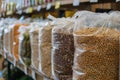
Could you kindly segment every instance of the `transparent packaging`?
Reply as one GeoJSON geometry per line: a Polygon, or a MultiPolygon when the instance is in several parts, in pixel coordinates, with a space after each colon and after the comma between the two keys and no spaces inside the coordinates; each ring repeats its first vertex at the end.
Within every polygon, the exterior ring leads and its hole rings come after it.
{"type": "MultiPolygon", "coordinates": [[[[21,26],[27,27],[26,26],[28,25],[26,24],[16,23],[12,29],[12,33],[11,31],[12,36],[10,37],[14,38],[12,40],[14,41],[11,41],[12,45],[11,47],[13,47],[11,49],[13,49],[13,57],[15,58],[15,61],[19,61],[19,38],[20,32],[18,31],[21,26]]],[[[12,51],[12,50],[11,50],[11,51],[12,51]]]]}
{"type": "Polygon", "coordinates": [[[4,38],[4,26],[2,26],[4,25],[0,26],[0,54],[4,56],[4,47],[3,43],[4,39],[3,36],[4,38]]]}
{"type": "Polygon", "coordinates": [[[54,29],[53,27],[52,34],[52,75],[55,80],[72,80],[72,71],[73,73],[72,68],[73,64],[74,52],[74,46],[73,31],[74,23],[72,19],[70,18],[67,19],[63,18],[61,19],[56,19],[54,29]]]}
{"type": "MultiPolygon", "coordinates": [[[[74,42],[75,50],[74,57],[73,74],[73,80],[119,80],[119,44],[120,30],[115,26],[112,25],[116,25],[116,23],[115,23],[111,21],[112,19],[110,15],[106,14],[97,14],[95,15],[90,15],[83,18],[85,19],[79,20],[78,20],[77,24],[78,23],[75,27],[74,32],[74,42]]],[[[117,24],[118,27],[120,24],[117,24]]]]}
{"type": "Polygon", "coordinates": [[[39,59],[40,61],[39,56],[39,43],[38,38],[39,34],[39,30],[41,26],[40,23],[36,22],[32,22],[34,23],[31,23],[30,27],[31,27],[30,33],[30,37],[31,49],[31,66],[36,69],[38,70],[39,68],[39,61],[40,63],[39,59]]]}
{"type": "Polygon", "coordinates": [[[45,25],[44,26],[40,28],[39,33],[39,52],[40,56],[39,54],[40,58],[40,63],[39,68],[40,72],[44,74],[46,76],[50,78],[51,78],[51,53],[52,47],[51,43],[52,31],[53,25],[52,27],[51,23],[45,23],[45,25]]]}
{"type": "Polygon", "coordinates": [[[4,30],[4,37],[3,35],[4,40],[3,45],[4,43],[4,52],[5,54],[9,54],[9,48],[10,44],[8,43],[10,43],[9,39],[10,39],[9,31],[9,27],[8,26],[10,25],[6,25],[5,29],[4,30]]]}
{"type": "Polygon", "coordinates": [[[30,31],[29,27],[23,26],[22,25],[19,29],[20,34],[19,37],[19,57],[20,61],[23,65],[27,66],[27,67],[31,65],[31,49],[30,40],[29,29],[30,31]]]}

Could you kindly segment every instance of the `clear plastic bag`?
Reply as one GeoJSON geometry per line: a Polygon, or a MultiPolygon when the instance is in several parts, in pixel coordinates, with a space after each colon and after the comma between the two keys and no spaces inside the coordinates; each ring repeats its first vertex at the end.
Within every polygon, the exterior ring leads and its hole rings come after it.
{"type": "Polygon", "coordinates": [[[40,63],[39,58],[39,43],[38,38],[39,34],[39,30],[41,26],[40,23],[34,22],[35,23],[31,23],[30,27],[31,25],[30,35],[31,49],[31,66],[36,69],[38,70],[39,68],[39,61],[40,63]]]}
{"type": "MultiPolygon", "coordinates": [[[[9,27],[8,23],[5,27],[4,32],[4,37],[3,35],[4,40],[3,45],[4,43],[4,51],[5,55],[8,54],[8,56],[10,56],[9,53],[10,39],[9,41],[10,37],[9,33],[9,29],[8,25],[9,27]]],[[[6,57],[6,56],[5,56],[5,57],[6,57]]]]}
{"type": "Polygon", "coordinates": [[[52,75],[55,80],[72,80],[72,68],[73,64],[74,52],[74,42],[73,35],[73,31],[74,21],[73,23],[72,19],[68,18],[70,19],[61,18],[63,19],[56,19],[55,24],[55,26],[52,31],[52,75]]]}
{"type": "Polygon", "coordinates": [[[3,46],[4,37],[3,39],[4,33],[4,29],[3,25],[1,26],[0,27],[0,53],[3,57],[4,55],[4,44],[3,46]]]}
{"type": "Polygon", "coordinates": [[[109,15],[105,14],[97,14],[95,15],[90,15],[90,17],[86,16],[81,23],[79,19],[80,24],[75,27],[74,32],[74,36],[75,54],[74,58],[73,75],[73,80],[119,80],[119,44],[120,31],[112,24],[115,22],[111,23],[111,19],[109,15]],[[88,21],[92,22],[89,24],[88,24],[89,22],[88,21]],[[93,20],[90,20],[91,19],[93,20]]]}
{"type": "Polygon", "coordinates": [[[29,28],[25,26],[21,26],[19,29],[20,34],[19,37],[19,58],[22,64],[28,67],[29,66],[31,65],[31,51],[30,38],[29,31],[30,29],[29,28]]]}
{"type": "Polygon", "coordinates": [[[27,25],[28,24],[24,24],[19,23],[15,24],[15,25],[12,29],[12,36],[10,37],[14,38],[12,40],[14,41],[10,42],[14,44],[13,45],[11,49],[13,49],[13,55],[16,61],[19,61],[19,50],[18,52],[19,48],[19,38],[20,32],[18,31],[21,26],[22,26],[26,27],[27,25]]]}
{"type": "Polygon", "coordinates": [[[44,74],[46,76],[50,78],[51,78],[51,56],[52,44],[51,44],[52,30],[53,27],[50,23],[46,24],[48,23],[44,23],[47,25],[44,25],[44,26],[40,28],[39,33],[39,52],[40,56],[39,54],[40,58],[40,63],[39,68],[40,72],[44,74]]]}

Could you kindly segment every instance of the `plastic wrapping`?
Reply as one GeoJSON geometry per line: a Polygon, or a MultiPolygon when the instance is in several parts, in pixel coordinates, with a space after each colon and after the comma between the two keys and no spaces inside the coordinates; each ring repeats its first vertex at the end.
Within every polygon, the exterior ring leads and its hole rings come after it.
{"type": "Polygon", "coordinates": [[[13,49],[13,55],[16,61],[20,60],[19,59],[19,50],[18,52],[19,48],[19,38],[20,32],[18,31],[20,27],[21,26],[25,26],[23,27],[27,26],[27,24],[23,24],[17,23],[19,24],[15,24],[15,25],[12,29],[12,34],[11,32],[12,36],[10,37],[14,38],[11,40],[14,40],[10,42],[13,43],[13,46],[11,46],[12,48],[10,49],[13,49]]]}
{"type": "Polygon", "coordinates": [[[74,30],[74,35],[75,53],[74,59],[73,74],[73,80],[119,80],[119,41],[120,33],[119,29],[118,29],[112,24],[115,22],[111,23],[111,19],[113,19],[109,16],[105,14],[98,14],[95,16],[87,17],[83,20],[81,24],[76,26],[76,27],[74,30]],[[92,23],[88,24],[89,18],[91,19],[91,18],[93,19],[89,21],[92,23]],[[104,17],[106,18],[103,18],[104,17]]]}
{"type": "Polygon", "coordinates": [[[0,54],[4,56],[4,44],[3,46],[4,37],[3,39],[4,33],[4,27],[2,25],[0,28],[0,54]]]}
{"type": "Polygon", "coordinates": [[[63,19],[59,19],[55,21],[55,26],[52,31],[52,74],[54,79],[57,80],[72,80],[72,68],[73,64],[74,50],[74,44],[73,35],[73,31],[74,21],[73,23],[72,19],[67,19],[61,18],[63,19]]]}
{"type": "MultiPolygon", "coordinates": [[[[5,52],[4,57],[6,57],[6,54],[9,54],[9,49],[10,44],[8,43],[10,43],[9,39],[10,39],[9,31],[9,27],[8,26],[10,25],[6,25],[6,26],[4,30],[4,37],[3,35],[4,40],[3,45],[4,43],[4,54],[5,52]]],[[[9,56],[11,55],[7,55],[9,56]]]]}
{"type": "Polygon", "coordinates": [[[31,51],[30,38],[29,31],[30,29],[28,27],[22,26],[19,28],[20,35],[19,36],[19,58],[22,63],[26,66],[27,66],[27,67],[31,65],[31,51]]]}
{"type": "Polygon", "coordinates": [[[40,65],[39,69],[41,73],[42,73],[48,77],[51,78],[51,56],[52,44],[51,44],[52,30],[53,26],[49,23],[45,25],[45,26],[40,28],[39,35],[39,47],[40,61],[40,65]]]}
{"type": "Polygon", "coordinates": [[[31,66],[36,69],[38,70],[39,68],[39,61],[40,63],[39,58],[39,54],[38,50],[39,52],[38,43],[39,45],[38,41],[39,29],[41,27],[40,23],[38,23],[34,22],[36,23],[31,23],[30,27],[31,25],[30,35],[31,49],[31,58],[32,62],[31,60],[31,66]]]}

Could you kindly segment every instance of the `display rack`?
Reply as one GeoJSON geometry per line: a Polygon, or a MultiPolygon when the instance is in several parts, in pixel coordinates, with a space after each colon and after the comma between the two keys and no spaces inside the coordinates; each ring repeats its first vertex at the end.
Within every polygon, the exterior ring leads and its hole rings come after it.
{"type": "MultiPolygon", "coordinates": [[[[32,71],[34,71],[36,75],[40,76],[38,75],[40,75],[50,80],[54,80],[53,79],[46,76],[37,70],[32,67],[28,67],[28,75],[31,76],[32,76],[32,71]]],[[[73,2],[73,0],[62,0],[64,1],[60,1],[60,5],[65,5],[74,3],[73,2]]],[[[24,65],[19,63],[16,63],[16,67],[20,69],[20,70],[24,72],[24,65]]],[[[107,2],[115,2],[115,0],[99,0],[98,3],[107,2]]],[[[7,61],[8,61],[12,64],[14,64],[14,62],[13,58],[11,58],[7,56],[7,61]]],[[[24,7],[24,8],[16,10],[12,15],[16,14],[17,11],[22,10],[23,11],[27,9],[28,8],[30,7],[24,7]]],[[[80,3],[87,3],[85,2],[89,3],[90,0],[80,0],[80,3]]],[[[6,16],[6,14],[5,16],[6,12],[1,12],[1,16],[3,17],[6,16]]],[[[45,6],[48,4],[43,4],[45,5],[41,5],[42,9],[47,7],[45,6]]],[[[41,6],[39,5],[35,5],[37,6],[32,6],[33,10],[35,7],[41,6]]],[[[55,6],[55,2],[51,3],[53,5],[51,6],[55,6]]],[[[10,67],[9,65],[8,67],[10,67]]]]}

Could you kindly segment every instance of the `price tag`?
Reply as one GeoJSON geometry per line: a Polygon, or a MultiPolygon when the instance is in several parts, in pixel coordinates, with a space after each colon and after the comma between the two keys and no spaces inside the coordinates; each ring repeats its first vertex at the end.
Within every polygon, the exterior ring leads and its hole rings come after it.
{"type": "Polygon", "coordinates": [[[37,11],[40,11],[42,7],[43,6],[38,6],[37,9],[37,11]]]}
{"type": "Polygon", "coordinates": [[[31,7],[29,8],[28,9],[29,13],[32,13],[33,12],[33,8],[31,7]]]}
{"type": "Polygon", "coordinates": [[[119,2],[120,0],[116,0],[116,2],[119,2]]]}
{"type": "Polygon", "coordinates": [[[80,0],[74,0],[73,2],[73,6],[79,6],[80,2],[80,0]]]}
{"type": "Polygon", "coordinates": [[[51,3],[48,3],[46,9],[47,10],[51,9],[52,5],[51,3]]]}
{"type": "Polygon", "coordinates": [[[33,8],[31,7],[30,7],[26,9],[26,13],[32,13],[33,12],[33,8]]]}
{"type": "Polygon", "coordinates": [[[95,3],[93,2],[98,2],[98,0],[90,0],[91,4],[92,2],[95,3]]]}
{"type": "Polygon", "coordinates": [[[13,13],[13,11],[7,11],[6,15],[12,15],[13,13]]]}
{"type": "Polygon", "coordinates": [[[60,2],[58,0],[55,4],[55,9],[59,9],[60,7],[60,2]]]}
{"type": "Polygon", "coordinates": [[[23,14],[21,13],[24,11],[20,10],[15,13],[19,14],[23,14]]]}

